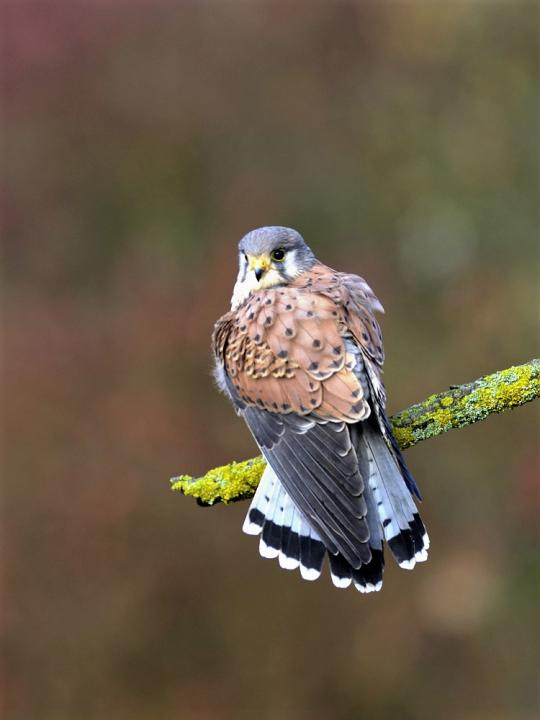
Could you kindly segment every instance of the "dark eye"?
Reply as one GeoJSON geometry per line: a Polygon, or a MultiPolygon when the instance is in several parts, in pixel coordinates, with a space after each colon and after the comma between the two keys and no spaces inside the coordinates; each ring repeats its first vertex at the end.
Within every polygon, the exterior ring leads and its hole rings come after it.
{"type": "Polygon", "coordinates": [[[278,262],[283,262],[283,261],[285,257],[285,250],[282,248],[278,248],[272,251],[270,256],[273,261],[278,262]]]}

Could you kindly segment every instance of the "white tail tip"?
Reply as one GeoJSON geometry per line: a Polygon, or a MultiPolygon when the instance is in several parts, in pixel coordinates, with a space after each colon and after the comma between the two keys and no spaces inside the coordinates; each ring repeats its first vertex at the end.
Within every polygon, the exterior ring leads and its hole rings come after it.
{"type": "Polygon", "coordinates": [[[265,558],[272,559],[278,557],[280,551],[276,548],[271,547],[264,542],[261,537],[259,544],[259,551],[261,556],[265,558]]]}

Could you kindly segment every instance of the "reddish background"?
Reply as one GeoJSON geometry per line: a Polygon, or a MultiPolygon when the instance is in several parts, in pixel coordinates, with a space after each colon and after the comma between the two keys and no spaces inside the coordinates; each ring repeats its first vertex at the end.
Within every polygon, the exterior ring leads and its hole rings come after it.
{"type": "Polygon", "coordinates": [[[409,574],[389,564],[383,592],[372,598],[335,590],[327,577],[312,585],[258,557],[255,541],[239,532],[246,504],[205,509],[169,491],[168,477],[253,455],[253,440],[210,381],[209,339],[214,321],[227,308],[235,273],[235,244],[248,229],[268,223],[296,226],[325,263],[366,276],[387,308],[383,324],[388,359],[385,376],[393,412],[446,387],[538,355],[537,300],[538,267],[537,54],[538,13],[533,4],[131,3],[5,3],[1,5],[4,366],[3,499],[3,716],[9,720],[201,718],[216,719],[433,718],[469,720],[530,720],[539,712],[537,670],[540,660],[538,409],[532,405],[426,443],[406,453],[426,500],[421,508],[433,540],[430,562],[409,574]]]}

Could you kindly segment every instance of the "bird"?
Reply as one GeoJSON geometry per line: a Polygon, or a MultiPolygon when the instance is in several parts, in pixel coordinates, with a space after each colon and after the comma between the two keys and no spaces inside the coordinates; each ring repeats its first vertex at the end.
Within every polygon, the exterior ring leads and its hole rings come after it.
{"type": "Polygon", "coordinates": [[[339,588],[353,586],[364,594],[382,589],[385,542],[401,568],[410,569],[427,558],[429,538],[414,501],[423,499],[403,457],[386,414],[386,391],[381,377],[384,355],[381,331],[374,313],[385,311],[367,282],[358,275],[334,270],[320,262],[296,230],[278,225],[252,229],[238,244],[238,272],[229,311],[216,322],[212,337],[215,382],[247,424],[267,463],[243,524],[244,533],[259,536],[259,552],[262,557],[277,559],[282,569],[299,570],[302,578],[309,581],[319,578],[327,556],[332,583],[339,588]]]}

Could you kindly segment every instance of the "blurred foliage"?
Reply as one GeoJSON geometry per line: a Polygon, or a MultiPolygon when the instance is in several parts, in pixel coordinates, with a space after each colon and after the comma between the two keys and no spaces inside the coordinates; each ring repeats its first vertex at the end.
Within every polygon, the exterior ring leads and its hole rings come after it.
{"type": "Polygon", "coordinates": [[[476,2],[430,3],[108,3],[4,2],[1,6],[4,368],[3,561],[6,598],[3,620],[3,716],[9,720],[201,718],[215,719],[432,718],[470,720],[530,720],[540,712],[537,677],[540,660],[539,486],[538,409],[533,406],[418,446],[407,455],[425,498],[422,509],[432,540],[431,562],[409,574],[389,565],[383,592],[374,598],[335,590],[327,578],[312,585],[258,558],[256,544],[239,531],[246,506],[202,510],[171,495],[167,479],[182,467],[195,473],[254,452],[252,438],[210,382],[209,338],[214,320],[227,309],[235,271],[235,243],[248,229],[268,223],[295,226],[326,263],[366,276],[385,305],[386,380],[392,412],[446,386],[530,359],[538,352],[538,6],[532,3],[476,2]]]}

